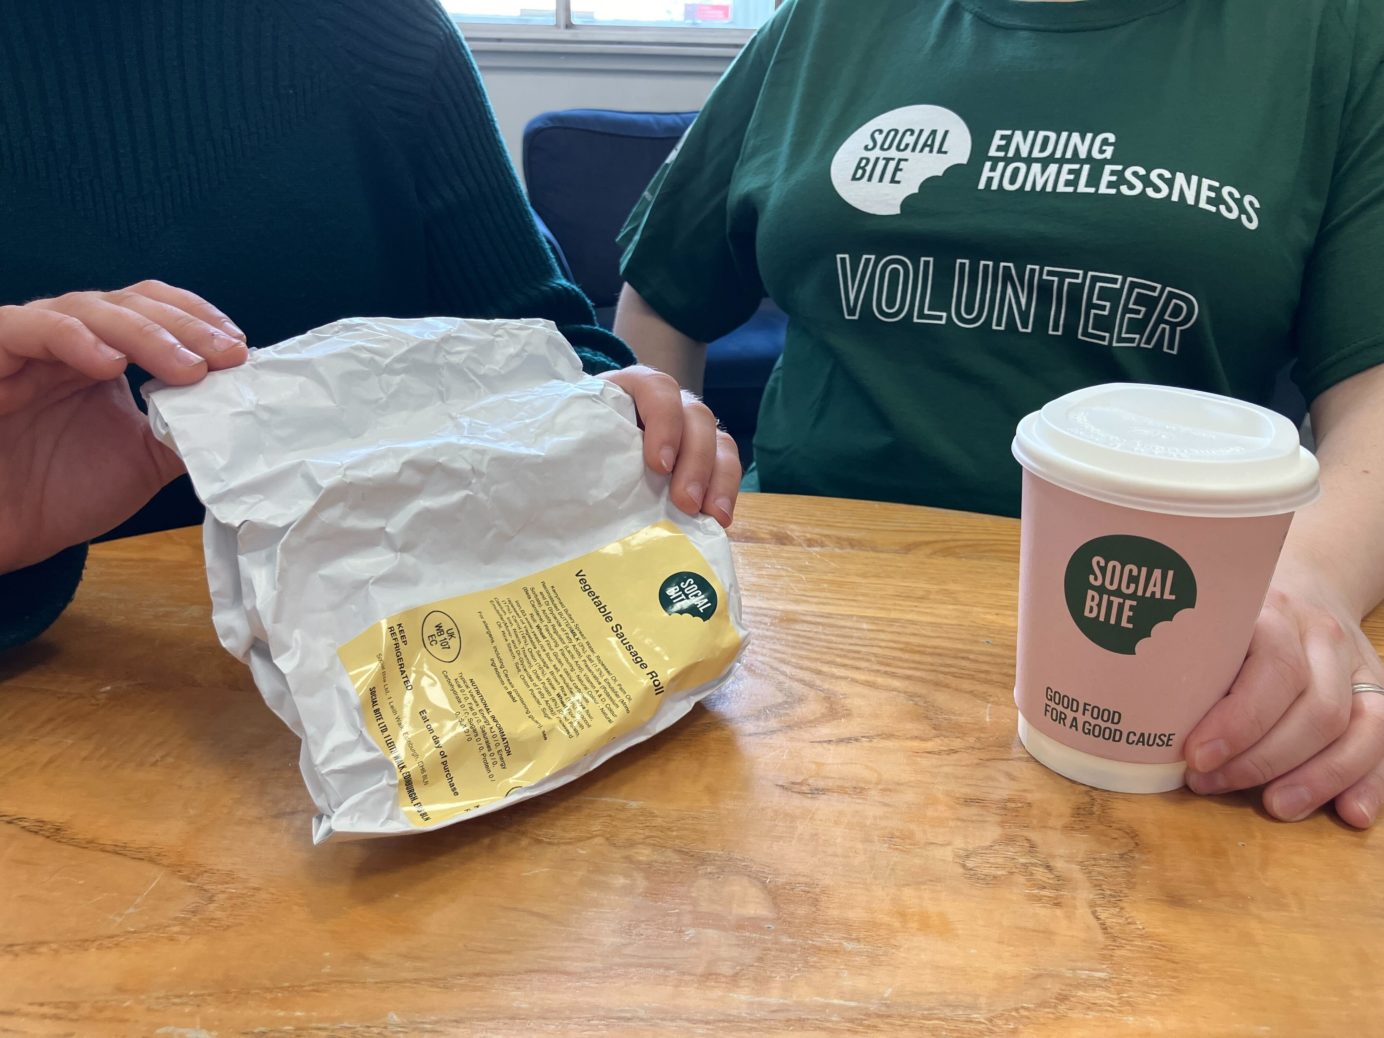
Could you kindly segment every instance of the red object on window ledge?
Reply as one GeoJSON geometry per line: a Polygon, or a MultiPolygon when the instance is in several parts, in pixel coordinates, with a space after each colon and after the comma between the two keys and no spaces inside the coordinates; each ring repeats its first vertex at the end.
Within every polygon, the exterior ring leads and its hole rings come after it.
{"type": "Polygon", "coordinates": [[[684,17],[687,21],[704,22],[726,22],[731,20],[731,4],[697,3],[686,3],[684,17]]]}

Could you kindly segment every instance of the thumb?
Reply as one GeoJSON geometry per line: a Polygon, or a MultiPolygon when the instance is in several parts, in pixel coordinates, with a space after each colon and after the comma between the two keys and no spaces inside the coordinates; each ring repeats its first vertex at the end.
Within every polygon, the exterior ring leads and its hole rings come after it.
{"type": "Polygon", "coordinates": [[[186,472],[186,468],[178,454],[162,443],[155,435],[150,427],[146,423],[142,432],[143,444],[150,461],[152,474],[157,481],[153,489],[156,491],[186,472]]]}

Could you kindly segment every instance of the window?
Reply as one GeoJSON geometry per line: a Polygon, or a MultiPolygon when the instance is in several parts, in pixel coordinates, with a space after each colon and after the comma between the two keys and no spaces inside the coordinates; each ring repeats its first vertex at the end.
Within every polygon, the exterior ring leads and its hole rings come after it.
{"type": "Polygon", "coordinates": [[[528,24],[560,29],[579,30],[585,27],[632,27],[650,29],[722,29],[755,30],[774,10],[774,0],[713,0],[709,2],[691,2],[685,0],[524,0],[444,0],[444,6],[464,24],[528,24]]]}
{"type": "Polygon", "coordinates": [[[551,26],[556,25],[556,4],[520,0],[444,0],[444,8],[461,22],[533,24],[551,26]]]}

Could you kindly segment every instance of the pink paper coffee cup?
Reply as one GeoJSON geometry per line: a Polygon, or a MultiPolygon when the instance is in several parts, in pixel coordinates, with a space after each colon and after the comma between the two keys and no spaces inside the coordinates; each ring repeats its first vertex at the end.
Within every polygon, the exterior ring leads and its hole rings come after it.
{"type": "Polygon", "coordinates": [[[1181,787],[1185,777],[1184,746],[1187,735],[1228,690],[1241,666],[1293,513],[1318,496],[1318,466],[1290,421],[1269,410],[1218,395],[1166,387],[1114,384],[1086,388],[1053,401],[1021,422],[1012,448],[1024,471],[1021,538],[1019,623],[1015,690],[1020,740],[1032,756],[1057,773],[1092,786],[1126,792],[1161,792],[1181,787]]]}

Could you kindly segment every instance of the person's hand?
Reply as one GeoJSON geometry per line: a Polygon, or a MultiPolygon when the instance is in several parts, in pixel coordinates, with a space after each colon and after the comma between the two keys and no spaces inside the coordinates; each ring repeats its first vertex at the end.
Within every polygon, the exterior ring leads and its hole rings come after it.
{"type": "Polygon", "coordinates": [[[1264,809],[1280,820],[1296,822],[1332,800],[1340,818],[1357,829],[1372,826],[1384,801],[1384,695],[1373,692],[1352,693],[1352,684],[1384,682],[1380,659],[1350,612],[1305,579],[1296,585],[1276,578],[1260,615],[1244,665],[1230,691],[1190,733],[1186,745],[1189,788],[1198,793],[1211,794],[1262,786],[1264,809]]]}
{"type": "Polygon", "coordinates": [[[718,428],[714,415],[696,395],[681,390],[673,377],[641,364],[598,376],[623,388],[633,399],[644,434],[644,457],[650,470],[672,476],[670,492],[674,504],[689,514],[706,513],[726,528],[731,524],[742,472],[736,445],[728,433],[718,428]]]}
{"type": "Polygon", "coordinates": [[[22,568],[105,532],[134,513],[183,469],[175,455],[156,441],[121,375],[132,362],[171,385],[198,382],[208,371],[242,364],[247,354],[244,334],[219,310],[192,293],[152,280],[112,292],[80,292],[0,308],[0,531],[0,574],[22,568]]]}

